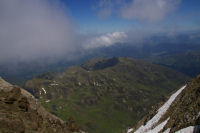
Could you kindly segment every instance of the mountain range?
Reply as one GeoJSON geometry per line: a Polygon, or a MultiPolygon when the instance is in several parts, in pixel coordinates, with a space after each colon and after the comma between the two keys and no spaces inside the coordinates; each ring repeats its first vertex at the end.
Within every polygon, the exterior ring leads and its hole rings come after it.
{"type": "Polygon", "coordinates": [[[97,48],[90,50],[83,50],[79,51],[76,58],[69,60],[64,57],[60,59],[53,60],[49,59],[29,61],[23,61],[9,60],[6,62],[0,62],[0,75],[5,79],[13,84],[17,84],[21,86],[28,80],[47,72],[63,72],[67,67],[75,65],[79,65],[92,59],[101,57],[106,58],[111,58],[116,56],[119,57],[129,57],[137,59],[142,59],[154,63],[166,66],[177,70],[191,77],[193,77],[199,74],[198,67],[199,61],[193,58],[199,59],[199,52],[197,52],[197,49],[200,49],[199,38],[199,32],[192,32],[189,34],[179,34],[175,36],[170,36],[159,34],[160,35],[155,35],[145,39],[140,43],[117,43],[110,46],[106,46],[97,48]],[[192,61],[192,64],[188,63],[187,60],[192,61]],[[184,60],[185,56],[187,59],[186,63],[184,60]],[[183,58],[180,60],[178,59],[183,58]]]}
{"type": "Polygon", "coordinates": [[[156,64],[163,65],[172,68],[185,74],[191,77],[193,77],[198,76],[196,75],[200,73],[200,49],[195,49],[197,50],[194,50],[176,54],[165,55],[161,56],[153,56],[150,58],[148,60],[156,64]]]}

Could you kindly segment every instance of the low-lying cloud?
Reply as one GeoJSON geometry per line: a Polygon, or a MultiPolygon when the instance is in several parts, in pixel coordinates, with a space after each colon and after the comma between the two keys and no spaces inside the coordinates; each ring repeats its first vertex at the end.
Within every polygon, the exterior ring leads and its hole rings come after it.
{"type": "Polygon", "coordinates": [[[1,47],[0,52],[0,62],[13,61],[15,60],[26,61],[49,58],[58,58],[63,57],[67,58],[72,52],[76,50],[76,46],[74,42],[75,34],[74,26],[71,21],[71,20],[66,13],[65,8],[58,2],[46,0],[1,0],[0,3],[0,47],[1,47]]]}
{"type": "Polygon", "coordinates": [[[95,37],[89,38],[90,39],[86,40],[85,44],[87,44],[83,47],[86,49],[89,49],[102,47],[106,47],[111,46],[117,43],[121,43],[125,42],[127,38],[127,34],[124,32],[112,32],[114,33],[109,33],[95,37]]]}
{"type": "MultiPolygon", "coordinates": [[[[76,27],[67,13],[67,9],[59,2],[60,0],[55,1],[53,0],[0,0],[0,60],[0,64],[5,62],[20,61],[24,61],[47,60],[71,59],[77,56],[81,55],[76,53],[81,51],[82,53],[86,52],[83,50],[92,50],[93,48],[106,47],[111,46],[117,43],[122,43],[127,42],[133,44],[140,44],[144,42],[144,38],[150,34],[136,31],[136,33],[115,32],[99,35],[86,35],[86,37],[82,35],[77,35],[76,31],[76,27]]],[[[164,18],[168,14],[177,8],[178,5],[181,0],[129,0],[130,4],[125,0],[100,0],[98,7],[100,15],[107,17],[114,13],[118,13],[122,17],[128,19],[139,19],[151,21],[158,21],[164,18]]]]}

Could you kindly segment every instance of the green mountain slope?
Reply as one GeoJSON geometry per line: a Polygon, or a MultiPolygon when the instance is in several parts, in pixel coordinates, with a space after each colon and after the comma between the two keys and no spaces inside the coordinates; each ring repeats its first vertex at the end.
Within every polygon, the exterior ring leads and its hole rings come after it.
{"type": "Polygon", "coordinates": [[[129,126],[137,123],[155,103],[165,99],[165,96],[185,83],[188,79],[188,77],[180,73],[168,68],[141,61],[128,58],[118,58],[104,59],[100,58],[98,59],[94,59],[80,66],[73,66],[69,68],[61,74],[49,73],[40,76],[31,80],[27,81],[25,87],[37,97],[48,110],[64,120],[72,117],[80,127],[92,133],[119,133],[129,126]]]}
{"type": "Polygon", "coordinates": [[[149,60],[154,63],[164,65],[175,69],[183,73],[184,73],[189,76],[193,77],[200,73],[200,49],[198,49],[198,50],[186,52],[180,54],[176,54],[161,56],[154,56],[151,58],[146,60],[149,60]]]}

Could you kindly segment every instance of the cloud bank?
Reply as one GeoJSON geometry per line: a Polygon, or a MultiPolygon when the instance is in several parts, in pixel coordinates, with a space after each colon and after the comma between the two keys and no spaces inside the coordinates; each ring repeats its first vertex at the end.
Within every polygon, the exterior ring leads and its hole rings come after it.
{"type": "MultiPolygon", "coordinates": [[[[129,43],[141,43],[144,39],[144,33],[140,33],[138,32],[133,34],[122,32],[117,32],[109,33],[101,35],[87,35],[87,37],[81,35],[77,35],[76,28],[68,14],[66,14],[67,10],[60,2],[60,0],[0,0],[0,59],[0,63],[4,62],[17,61],[24,61],[47,60],[72,59],[76,56],[80,56],[80,54],[75,54],[78,52],[84,52],[85,49],[90,49],[102,47],[107,47],[113,45],[117,43],[121,43],[129,41],[129,43]]],[[[108,17],[114,13],[118,13],[122,17],[128,19],[139,19],[151,21],[158,21],[164,18],[168,14],[177,8],[180,0],[129,0],[129,2],[126,0],[100,0],[97,7],[100,12],[99,13],[100,16],[108,17]]]]}
{"type": "Polygon", "coordinates": [[[121,43],[125,42],[125,41],[127,38],[127,34],[124,32],[112,32],[114,33],[109,33],[95,37],[90,38],[87,40],[86,40],[85,44],[87,44],[83,47],[86,49],[89,49],[102,47],[106,47],[111,46],[117,43],[121,43]]]}
{"type": "Polygon", "coordinates": [[[68,16],[65,12],[66,9],[58,2],[46,0],[0,0],[0,45],[0,62],[12,61],[16,60],[21,61],[29,61],[48,58],[59,58],[63,57],[67,58],[72,52],[76,50],[76,46],[74,43],[75,33],[74,26],[68,16]]]}

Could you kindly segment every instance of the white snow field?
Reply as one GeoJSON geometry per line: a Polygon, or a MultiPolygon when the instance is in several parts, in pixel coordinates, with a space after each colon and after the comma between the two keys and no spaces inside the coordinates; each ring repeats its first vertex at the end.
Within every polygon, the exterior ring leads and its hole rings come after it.
{"type": "MultiPolygon", "coordinates": [[[[179,94],[185,89],[186,85],[182,87],[179,90],[173,94],[163,106],[158,109],[157,113],[152,119],[148,121],[146,125],[143,125],[134,132],[137,133],[157,133],[162,130],[162,129],[156,132],[156,130],[153,130],[161,127],[163,128],[169,119],[169,118],[165,121],[161,123],[161,124],[156,127],[154,126],[156,126],[163,115],[166,113],[170,106],[179,94]],[[152,129],[154,127],[156,128],[152,129]]],[[[166,133],[167,133],[168,130],[166,130],[166,133]]],[[[131,130],[130,128],[129,131],[131,130]]],[[[127,133],[129,133],[128,131],[127,133]]]]}

